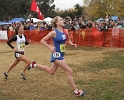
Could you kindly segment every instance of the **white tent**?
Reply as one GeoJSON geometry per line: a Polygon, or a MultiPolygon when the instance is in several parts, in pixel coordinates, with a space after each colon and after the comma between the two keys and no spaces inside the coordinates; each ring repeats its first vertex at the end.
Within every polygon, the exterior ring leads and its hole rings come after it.
{"type": "MultiPolygon", "coordinates": [[[[44,21],[36,18],[32,18],[30,19],[34,21],[32,22],[41,22],[44,21]]],[[[31,20],[29,19],[26,20],[27,22],[31,20]]]]}
{"type": "Polygon", "coordinates": [[[52,18],[48,17],[43,20],[48,24],[51,24],[52,18]]]}

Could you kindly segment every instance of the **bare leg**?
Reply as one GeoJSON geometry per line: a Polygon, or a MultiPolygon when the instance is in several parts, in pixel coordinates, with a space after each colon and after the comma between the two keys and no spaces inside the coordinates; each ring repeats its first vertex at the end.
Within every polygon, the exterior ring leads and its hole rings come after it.
{"type": "Polygon", "coordinates": [[[56,60],[55,63],[59,66],[66,72],[68,79],[69,82],[74,91],[77,90],[77,89],[74,82],[72,75],[72,73],[73,73],[71,69],[67,64],[65,61],[66,60],[56,60]]]}
{"type": "Polygon", "coordinates": [[[25,62],[26,64],[24,67],[22,74],[25,74],[26,69],[27,69],[31,62],[26,56],[22,55],[18,58],[18,59],[25,62]]]}
{"type": "Polygon", "coordinates": [[[9,67],[6,73],[8,74],[12,69],[14,67],[21,61],[17,59],[15,59],[15,60],[9,67]]]}
{"type": "Polygon", "coordinates": [[[37,67],[42,69],[49,73],[49,74],[53,75],[56,71],[58,68],[58,67],[55,62],[53,62],[50,69],[48,66],[37,64],[37,67]]]}

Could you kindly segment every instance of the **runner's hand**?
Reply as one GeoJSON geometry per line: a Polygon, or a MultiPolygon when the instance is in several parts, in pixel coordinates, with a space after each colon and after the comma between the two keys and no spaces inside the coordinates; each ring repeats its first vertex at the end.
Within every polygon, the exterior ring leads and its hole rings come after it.
{"type": "Polygon", "coordinates": [[[75,44],[71,45],[74,46],[76,49],[77,47],[77,45],[75,44]]]}
{"type": "Polygon", "coordinates": [[[56,52],[55,47],[50,46],[49,48],[51,52],[55,52],[55,50],[56,52]]]}
{"type": "Polygon", "coordinates": [[[18,51],[15,47],[13,50],[14,52],[18,52],[18,51]]]}

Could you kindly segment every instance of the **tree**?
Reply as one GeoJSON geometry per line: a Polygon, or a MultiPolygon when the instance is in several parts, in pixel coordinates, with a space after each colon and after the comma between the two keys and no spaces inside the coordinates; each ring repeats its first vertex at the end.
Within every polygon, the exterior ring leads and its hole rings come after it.
{"type": "Polygon", "coordinates": [[[100,18],[101,17],[105,18],[106,14],[115,15],[120,16],[118,17],[123,17],[124,15],[123,13],[124,9],[124,0],[84,0],[85,10],[87,14],[88,18],[90,18],[94,20],[100,18]]]}
{"type": "Polygon", "coordinates": [[[80,17],[83,15],[85,15],[85,12],[83,7],[78,4],[77,4],[73,6],[75,7],[73,8],[72,8],[65,10],[59,10],[59,8],[58,8],[54,11],[58,14],[57,15],[61,16],[65,18],[67,16],[69,16],[73,19],[75,16],[80,17]]]}
{"type": "MultiPolygon", "coordinates": [[[[3,0],[5,1],[1,0],[0,1],[0,20],[9,20],[13,18],[18,17],[28,18],[28,15],[31,14],[33,14],[36,18],[37,16],[37,14],[31,11],[30,12],[31,1],[33,0],[3,0]]],[[[54,16],[55,5],[53,5],[54,0],[36,0],[39,7],[44,16],[45,17],[49,16],[50,17],[54,16]]]]}
{"type": "Polygon", "coordinates": [[[1,4],[0,2],[0,13],[1,17],[0,15],[0,20],[4,20],[8,19],[9,20],[13,18],[14,17],[26,17],[27,14],[29,10],[30,2],[26,0],[4,0],[4,3],[3,0],[0,0],[1,4]]]}
{"type": "Polygon", "coordinates": [[[75,6],[74,4],[75,12],[76,10],[75,14],[77,17],[81,17],[82,15],[83,13],[84,15],[83,8],[78,4],[76,4],[75,6]]]}

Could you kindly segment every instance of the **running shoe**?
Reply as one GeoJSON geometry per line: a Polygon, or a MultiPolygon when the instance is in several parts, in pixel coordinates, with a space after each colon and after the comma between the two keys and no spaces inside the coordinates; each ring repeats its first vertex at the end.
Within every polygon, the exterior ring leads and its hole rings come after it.
{"type": "Polygon", "coordinates": [[[28,70],[32,69],[31,68],[31,66],[29,64],[28,70]]]}
{"type": "Polygon", "coordinates": [[[6,72],[3,73],[5,78],[6,80],[8,78],[8,74],[6,72]]]}
{"type": "Polygon", "coordinates": [[[21,73],[20,76],[21,74],[22,79],[26,80],[26,76],[25,78],[24,74],[21,73]]]}
{"type": "Polygon", "coordinates": [[[82,96],[86,94],[86,91],[78,90],[76,94],[75,92],[73,93],[77,96],[82,96]]]}
{"type": "Polygon", "coordinates": [[[28,70],[30,70],[31,68],[35,68],[36,66],[36,62],[34,61],[29,65],[28,70]]]}

